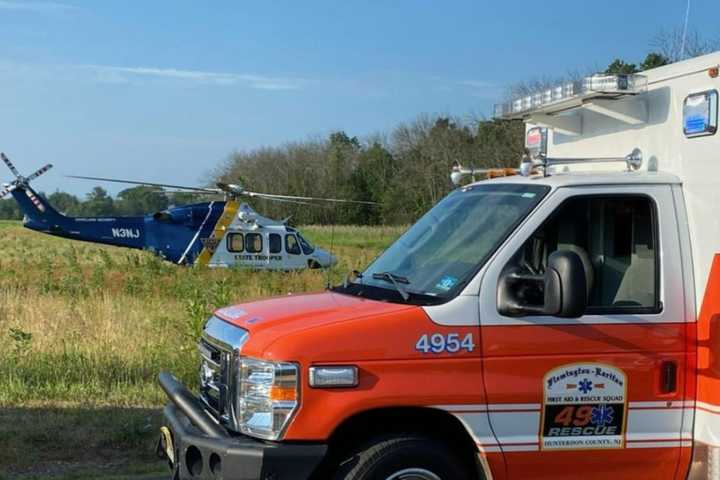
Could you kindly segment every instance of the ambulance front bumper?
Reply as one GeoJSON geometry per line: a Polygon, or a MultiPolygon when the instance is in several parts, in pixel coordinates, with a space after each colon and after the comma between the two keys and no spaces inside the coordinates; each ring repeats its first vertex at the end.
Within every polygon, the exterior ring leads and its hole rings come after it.
{"type": "Polygon", "coordinates": [[[161,373],[159,380],[170,401],[163,410],[165,425],[161,431],[158,453],[169,461],[173,480],[194,479],[255,480],[307,480],[326,454],[327,446],[320,444],[300,444],[265,442],[245,436],[233,435],[215,422],[211,415],[203,408],[203,403],[169,373],[161,373]]]}

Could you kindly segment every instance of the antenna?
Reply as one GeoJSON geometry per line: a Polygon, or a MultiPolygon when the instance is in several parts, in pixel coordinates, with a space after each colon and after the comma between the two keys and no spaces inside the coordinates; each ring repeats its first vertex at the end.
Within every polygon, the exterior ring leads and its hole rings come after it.
{"type": "Polygon", "coordinates": [[[681,44],[681,48],[680,53],[679,60],[683,60],[685,57],[686,38],[690,11],[690,0],[687,0],[687,4],[684,25],[682,35],[681,44]]]}
{"type": "MultiPolygon", "coordinates": [[[[333,210],[331,228],[331,233],[330,246],[329,251],[331,259],[335,257],[333,257],[334,247],[334,239],[335,225],[337,221],[337,210],[338,204],[334,202],[333,206],[333,210]]],[[[333,188],[333,196],[337,197],[338,181],[338,168],[339,162],[336,162],[334,171],[333,188]]],[[[331,280],[333,268],[334,267],[332,259],[329,266],[327,270],[326,284],[326,288],[328,291],[331,287],[331,280]]]]}

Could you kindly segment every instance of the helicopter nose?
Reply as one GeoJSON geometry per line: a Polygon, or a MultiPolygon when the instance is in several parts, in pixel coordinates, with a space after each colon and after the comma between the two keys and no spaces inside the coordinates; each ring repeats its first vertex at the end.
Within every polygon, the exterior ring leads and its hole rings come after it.
{"type": "Polygon", "coordinates": [[[337,259],[335,256],[324,250],[322,250],[317,252],[319,262],[323,268],[331,267],[337,264],[337,259]]]}

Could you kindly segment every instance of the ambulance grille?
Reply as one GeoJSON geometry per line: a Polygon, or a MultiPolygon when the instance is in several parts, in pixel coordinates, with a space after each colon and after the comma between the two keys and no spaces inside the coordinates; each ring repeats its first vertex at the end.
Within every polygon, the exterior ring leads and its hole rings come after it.
{"type": "Polygon", "coordinates": [[[200,396],[210,412],[223,424],[234,431],[235,417],[233,409],[235,390],[234,380],[235,366],[241,348],[248,336],[247,331],[232,325],[216,317],[212,317],[207,322],[198,345],[201,358],[200,371],[200,396]]]}

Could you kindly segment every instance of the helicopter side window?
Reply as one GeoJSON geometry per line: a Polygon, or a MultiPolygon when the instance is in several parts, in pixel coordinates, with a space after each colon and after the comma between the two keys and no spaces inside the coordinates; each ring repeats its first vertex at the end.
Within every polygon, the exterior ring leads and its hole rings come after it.
{"type": "Polygon", "coordinates": [[[230,233],[227,237],[227,251],[234,253],[240,253],[244,251],[244,237],[242,233],[230,233]]]}
{"type": "Polygon", "coordinates": [[[261,234],[253,233],[249,233],[245,235],[245,250],[249,253],[258,253],[262,252],[263,247],[262,236],[261,234]]]}
{"type": "Polygon", "coordinates": [[[269,248],[269,253],[274,254],[281,253],[282,249],[282,242],[281,235],[275,233],[271,233],[268,238],[269,248]]]}
{"type": "Polygon", "coordinates": [[[301,250],[300,245],[295,235],[291,234],[287,234],[285,237],[286,249],[286,253],[294,255],[301,255],[301,250]]]}

